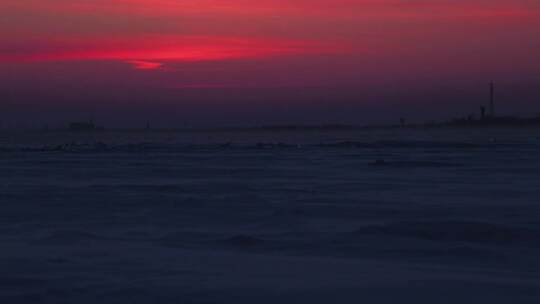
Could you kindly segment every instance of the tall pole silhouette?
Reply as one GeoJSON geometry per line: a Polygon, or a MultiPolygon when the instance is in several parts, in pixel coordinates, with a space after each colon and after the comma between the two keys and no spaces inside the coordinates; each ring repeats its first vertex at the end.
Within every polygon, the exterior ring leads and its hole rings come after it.
{"type": "Polygon", "coordinates": [[[495,86],[493,82],[491,82],[490,85],[490,117],[494,118],[495,116],[495,100],[494,102],[495,96],[495,86]]]}

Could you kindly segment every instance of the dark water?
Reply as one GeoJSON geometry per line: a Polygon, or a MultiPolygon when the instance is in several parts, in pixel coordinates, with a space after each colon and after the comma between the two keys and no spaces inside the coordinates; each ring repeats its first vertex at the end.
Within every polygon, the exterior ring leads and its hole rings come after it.
{"type": "Polygon", "coordinates": [[[2,133],[0,140],[0,270],[0,301],[7,303],[263,303],[289,302],[390,303],[400,302],[423,303],[537,303],[540,299],[540,200],[540,129],[434,129],[423,130],[252,132],[134,133],[107,132],[94,134],[40,133],[2,133]]]}

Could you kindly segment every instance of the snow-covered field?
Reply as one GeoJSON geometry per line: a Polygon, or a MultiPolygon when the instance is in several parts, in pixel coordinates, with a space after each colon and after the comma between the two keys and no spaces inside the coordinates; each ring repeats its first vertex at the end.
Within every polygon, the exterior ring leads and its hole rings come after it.
{"type": "Polygon", "coordinates": [[[540,303],[540,129],[437,129],[427,130],[235,132],[66,134],[62,133],[0,133],[0,303],[540,303]]]}

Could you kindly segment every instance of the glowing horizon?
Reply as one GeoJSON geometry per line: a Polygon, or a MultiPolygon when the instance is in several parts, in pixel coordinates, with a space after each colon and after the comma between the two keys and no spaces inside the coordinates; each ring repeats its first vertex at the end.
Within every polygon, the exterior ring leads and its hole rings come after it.
{"type": "MultiPolygon", "coordinates": [[[[401,91],[400,99],[416,99],[412,91],[428,92],[426,88],[471,86],[493,80],[499,83],[537,84],[540,73],[540,2],[535,0],[265,0],[258,1],[238,0],[225,1],[218,0],[2,0],[0,4],[0,68],[9,71],[0,76],[0,89],[4,86],[15,106],[22,100],[33,99],[24,94],[35,91],[34,96],[65,96],[67,88],[92,88],[101,100],[132,99],[136,90],[151,90],[156,97],[148,98],[157,102],[171,98],[170,88],[203,92],[208,95],[189,96],[203,105],[224,96],[209,94],[224,88],[273,88],[273,93],[286,92],[289,87],[336,88],[330,97],[306,90],[303,97],[286,99],[292,105],[302,98],[310,101],[313,106],[346,100],[359,105],[370,103],[391,104],[386,92],[401,91]],[[353,97],[351,90],[361,92],[363,98],[353,97]]],[[[441,101],[438,96],[426,94],[425,98],[434,99],[433,103],[451,107],[454,101],[441,101]]],[[[246,105],[236,104],[237,97],[228,105],[240,109],[246,105]]],[[[248,95],[253,102],[266,96],[248,95]]],[[[74,101],[74,108],[81,107],[82,101],[74,101]]],[[[266,115],[273,115],[271,111],[264,111],[266,115]]]]}

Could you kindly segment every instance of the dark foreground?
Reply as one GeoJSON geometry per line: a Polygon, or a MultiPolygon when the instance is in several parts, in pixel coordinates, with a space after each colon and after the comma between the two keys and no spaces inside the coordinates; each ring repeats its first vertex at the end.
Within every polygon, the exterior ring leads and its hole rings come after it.
{"type": "Polygon", "coordinates": [[[496,130],[474,131],[390,131],[386,133],[307,134],[299,133],[259,134],[176,134],[142,135],[108,134],[65,137],[54,135],[4,134],[0,151],[0,303],[436,303],[540,303],[540,133],[534,129],[496,130]]]}

